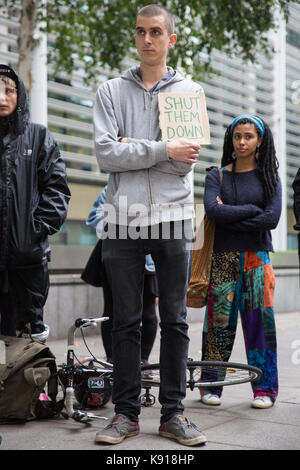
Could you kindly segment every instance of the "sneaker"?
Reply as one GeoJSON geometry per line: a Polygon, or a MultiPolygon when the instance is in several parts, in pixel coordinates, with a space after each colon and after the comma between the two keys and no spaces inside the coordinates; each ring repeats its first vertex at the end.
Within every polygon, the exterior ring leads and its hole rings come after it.
{"type": "Polygon", "coordinates": [[[33,339],[34,339],[41,342],[41,343],[45,343],[49,336],[50,330],[49,326],[46,324],[45,323],[45,328],[43,332],[39,333],[35,333],[31,335],[33,339]]]}
{"type": "Polygon", "coordinates": [[[275,404],[269,396],[257,396],[253,401],[251,405],[252,407],[257,408],[264,409],[272,407],[275,404]]]}
{"type": "MultiPolygon", "coordinates": [[[[38,333],[32,333],[31,335],[32,339],[33,339],[42,343],[45,343],[49,336],[50,330],[49,326],[46,324],[45,323],[45,328],[42,332],[38,333]]],[[[22,333],[22,338],[28,338],[30,337],[29,333],[22,333]]],[[[21,335],[20,334],[19,330],[18,332],[17,330],[17,336],[21,335]]]]}
{"type": "Polygon", "coordinates": [[[176,415],[167,421],[161,424],[159,430],[159,435],[177,440],[181,444],[189,446],[206,443],[207,439],[205,435],[199,430],[195,424],[190,421],[185,417],[181,415],[176,415]]]}
{"type": "Polygon", "coordinates": [[[117,414],[111,421],[109,425],[105,427],[102,431],[97,432],[96,435],[95,442],[100,443],[116,444],[120,443],[127,437],[136,436],[139,432],[139,426],[138,422],[133,422],[126,416],[122,414],[117,414]]]}
{"type": "Polygon", "coordinates": [[[208,393],[203,395],[202,394],[200,401],[205,404],[214,406],[219,405],[221,404],[221,400],[219,396],[215,394],[212,394],[208,393]]]}

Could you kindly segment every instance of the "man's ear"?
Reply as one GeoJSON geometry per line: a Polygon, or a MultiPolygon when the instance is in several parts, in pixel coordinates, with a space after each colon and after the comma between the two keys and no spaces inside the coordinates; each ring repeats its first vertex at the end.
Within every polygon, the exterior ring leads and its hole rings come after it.
{"type": "Polygon", "coordinates": [[[169,38],[169,46],[167,47],[172,48],[174,46],[177,40],[177,35],[175,34],[171,34],[169,38]]]}

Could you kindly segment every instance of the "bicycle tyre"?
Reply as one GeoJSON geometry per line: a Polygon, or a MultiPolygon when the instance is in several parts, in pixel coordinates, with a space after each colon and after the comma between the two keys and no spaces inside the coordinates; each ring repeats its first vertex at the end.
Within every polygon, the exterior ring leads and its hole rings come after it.
{"type": "MultiPolygon", "coordinates": [[[[192,389],[202,387],[220,387],[245,383],[254,381],[262,376],[262,372],[259,368],[246,364],[230,362],[212,361],[199,361],[189,360],[187,363],[187,377],[186,375],[187,388],[192,389]]],[[[145,365],[141,368],[142,376],[142,387],[160,387],[160,367],[158,363],[145,365]]]]}

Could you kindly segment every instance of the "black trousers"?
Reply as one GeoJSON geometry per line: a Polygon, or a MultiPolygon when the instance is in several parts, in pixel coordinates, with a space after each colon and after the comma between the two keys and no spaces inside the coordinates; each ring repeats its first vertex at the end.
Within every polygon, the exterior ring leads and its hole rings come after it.
{"type": "Polygon", "coordinates": [[[48,263],[45,262],[39,265],[26,266],[16,269],[7,271],[8,289],[6,292],[0,289],[1,334],[6,335],[15,336],[17,330],[21,330],[27,323],[31,324],[32,333],[39,333],[44,331],[44,323],[43,318],[44,312],[44,308],[48,295],[50,281],[49,278],[48,263]]]}
{"type": "MultiPolygon", "coordinates": [[[[148,361],[156,336],[158,323],[156,311],[156,297],[158,297],[157,280],[155,274],[144,274],[143,299],[141,329],[141,360],[148,361]]],[[[113,297],[111,288],[106,276],[105,273],[102,273],[102,283],[104,302],[104,309],[103,316],[109,317],[109,320],[101,323],[101,331],[103,343],[107,359],[113,360],[112,343],[113,313],[113,297]]]]}
{"type": "MultiPolygon", "coordinates": [[[[144,233],[137,239],[119,237],[114,235],[103,240],[102,253],[103,261],[113,295],[113,325],[112,336],[114,368],[114,378],[112,399],[115,406],[115,412],[124,414],[132,420],[137,422],[140,409],[141,373],[140,369],[141,355],[141,334],[140,325],[141,321],[145,255],[150,253],[155,263],[159,294],[159,304],[161,335],[160,352],[160,367],[161,383],[159,395],[159,399],[162,406],[162,414],[161,421],[166,421],[174,415],[182,412],[184,408],[182,402],[186,394],[186,367],[189,341],[186,317],[186,295],[189,277],[190,261],[190,244],[193,238],[191,221],[184,226],[180,220],[180,224],[171,223],[168,236],[164,237],[165,230],[160,226],[159,236],[154,239],[149,237],[144,239],[144,233]]],[[[115,230],[108,228],[108,234],[113,234],[115,230]]]]}

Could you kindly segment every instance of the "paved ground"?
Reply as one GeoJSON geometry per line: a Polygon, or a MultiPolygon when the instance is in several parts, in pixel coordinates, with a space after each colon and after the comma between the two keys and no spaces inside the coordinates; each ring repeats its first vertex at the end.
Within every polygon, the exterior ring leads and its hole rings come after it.
{"type": "MultiPolygon", "coordinates": [[[[159,437],[157,433],[160,415],[160,407],[158,402],[152,407],[142,409],[140,423],[141,431],[138,436],[127,439],[117,446],[98,445],[94,443],[95,432],[106,424],[106,421],[96,420],[90,425],[84,425],[62,418],[41,422],[34,421],[21,425],[0,425],[0,434],[2,438],[1,450],[83,450],[106,451],[97,454],[100,458],[104,458],[106,463],[127,463],[133,467],[141,466],[143,462],[116,461],[117,456],[121,458],[125,449],[127,458],[137,456],[139,451],[145,451],[147,463],[162,465],[162,461],[148,460],[167,450],[168,455],[175,455],[178,450],[185,459],[190,455],[193,462],[183,461],[178,463],[195,463],[200,457],[200,452],[220,450],[300,450],[300,312],[277,314],[277,320],[280,392],[275,406],[267,410],[259,410],[249,407],[252,397],[250,384],[245,384],[225,387],[221,406],[209,407],[200,403],[197,391],[188,391],[185,403],[185,414],[202,428],[208,439],[207,445],[194,448],[188,448],[168,439],[159,437]]],[[[196,319],[194,315],[190,328],[190,356],[200,360],[202,318],[196,319]]],[[[240,362],[245,362],[244,345],[240,325],[231,359],[240,362]]],[[[49,341],[50,346],[57,357],[58,362],[66,359],[66,341],[49,341]]],[[[97,336],[88,336],[88,343],[94,352],[104,358],[102,345],[97,336]]],[[[108,403],[103,409],[96,411],[100,416],[111,417],[113,413],[112,403],[108,403]]],[[[87,354],[80,335],[76,339],[76,349],[79,356],[87,354]]],[[[159,334],[152,355],[152,361],[157,363],[159,334]]]]}

